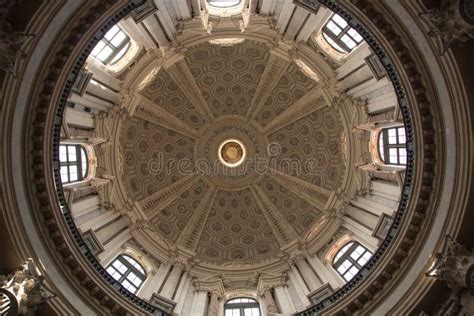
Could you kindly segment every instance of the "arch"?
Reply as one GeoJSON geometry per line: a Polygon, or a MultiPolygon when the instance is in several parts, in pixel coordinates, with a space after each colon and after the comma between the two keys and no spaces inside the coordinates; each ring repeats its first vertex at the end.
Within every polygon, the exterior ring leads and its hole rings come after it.
{"type": "Polygon", "coordinates": [[[134,294],[135,294],[142,285],[147,277],[147,273],[145,269],[136,259],[131,256],[127,254],[120,254],[110,263],[106,270],[111,276],[129,291],[134,294]]]}
{"type": "Polygon", "coordinates": [[[224,316],[260,316],[261,314],[259,304],[254,298],[244,297],[235,297],[237,298],[232,298],[227,301],[224,306],[224,316]]]}
{"type": "Polygon", "coordinates": [[[210,6],[221,8],[226,8],[233,7],[238,5],[243,1],[241,0],[207,0],[210,6]]]}
{"type": "Polygon", "coordinates": [[[345,281],[350,281],[360,270],[368,261],[372,255],[369,249],[357,241],[351,240],[339,248],[333,259],[332,266],[337,272],[338,274],[342,276],[345,281]]]}

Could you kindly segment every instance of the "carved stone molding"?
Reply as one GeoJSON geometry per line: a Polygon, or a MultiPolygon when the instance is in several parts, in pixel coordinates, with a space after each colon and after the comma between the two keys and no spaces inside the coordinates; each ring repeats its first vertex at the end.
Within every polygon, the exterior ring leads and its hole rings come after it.
{"type": "Polygon", "coordinates": [[[14,272],[8,275],[0,275],[0,286],[3,291],[1,292],[0,293],[7,295],[11,299],[10,303],[10,309],[7,313],[9,316],[11,312],[13,315],[18,314],[22,315],[31,313],[38,309],[40,305],[44,303],[55,296],[52,292],[45,287],[44,282],[44,278],[38,271],[35,262],[31,259],[26,260],[21,269],[14,272]],[[11,295],[10,295],[4,291],[8,291],[11,295]]]}
{"type": "Polygon", "coordinates": [[[439,280],[446,282],[448,286],[454,291],[458,292],[466,288],[474,294],[473,279],[474,281],[474,251],[467,248],[454,240],[450,236],[446,236],[445,243],[443,250],[435,255],[436,260],[432,268],[427,273],[428,276],[433,277],[439,280]]]}
{"type": "Polygon", "coordinates": [[[472,1],[454,0],[442,0],[438,6],[419,15],[424,16],[432,23],[433,26],[429,32],[428,35],[439,38],[441,44],[439,48],[441,54],[443,54],[450,48],[456,46],[462,46],[466,42],[474,39],[474,26],[473,21],[468,21],[467,11],[463,12],[470,6],[472,11],[472,4],[468,4],[472,1]]]}

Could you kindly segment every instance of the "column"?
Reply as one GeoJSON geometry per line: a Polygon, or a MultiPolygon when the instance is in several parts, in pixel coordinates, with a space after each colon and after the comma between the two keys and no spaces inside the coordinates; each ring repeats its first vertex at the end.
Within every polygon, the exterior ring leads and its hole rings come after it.
{"type": "Polygon", "coordinates": [[[111,221],[105,226],[100,227],[97,231],[95,231],[97,238],[106,249],[106,246],[113,238],[116,235],[129,225],[129,218],[120,216],[116,219],[111,221]]]}
{"type": "Polygon", "coordinates": [[[289,272],[289,277],[293,284],[296,292],[301,301],[304,306],[307,306],[312,305],[307,297],[309,293],[309,291],[306,286],[304,282],[294,266],[292,266],[292,271],[289,272]]]}
{"type": "Polygon", "coordinates": [[[375,114],[369,115],[369,122],[374,123],[378,123],[393,122],[395,118],[395,109],[393,109],[377,114],[375,114]]]}
{"type": "Polygon", "coordinates": [[[94,136],[94,132],[91,130],[87,130],[79,128],[73,127],[68,127],[68,138],[71,139],[86,139],[91,138],[94,136]]]}
{"type": "Polygon", "coordinates": [[[274,288],[275,290],[275,294],[279,304],[280,309],[282,314],[291,314],[295,312],[296,312],[296,310],[293,303],[290,295],[286,286],[279,286],[274,288]]]}
{"type": "Polygon", "coordinates": [[[318,256],[315,256],[311,257],[307,257],[308,261],[313,267],[316,271],[320,272],[320,276],[323,281],[323,282],[328,283],[330,284],[333,290],[334,290],[340,287],[345,284],[345,282],[337,273],[334,269],[321,261],[318,256]]]}
{"type": "Polygon", "coordinates": [[[65,112],[65,120],[68,125],[72,125],[78,127],[88,129],[93,129],[95,126],[94,120],[94,116],[91,114],[86,112],[80,111],[75,110],[69,107],[66,107],[65,112]]]}
{"type": "Polygon", "coordinates": [[[95,186],[85,186],[87,187],[75,188],[72,190],[73,194],[73,202],[75,202],[84,197],[97,193],[97,187],[95,186]]]}
{"type": "Polygon", "coordinates": [[[191,279],[187,276],[187,271],[183,276],[182,281],[176,294],[175,300],[177,303],[175,307],[174,311],[177,315],[181,315],[186,299],[187,294],[191,283],[191,279]]]}
{"type": "Polygon", "coordinates": [[[218,311],[219,307],[219,296],[217,292],[216,291],[212,291],[209,305],[207,315],[210,316],[217,316],[219,315],[218,311]]]}
{"type": "Polygon", "coordinates": [[[119,24],[130,37],[136,42],[140,45],[144,46],[146,50],[150,50],[154,48],[156,48],[156,46],[149,34],[148,34],[140,29],[131,17],[127,17],[129,18],[122,19],[119,24]]]}
{"type": "Polygon", "coordinates": [[[208,292],[205,290],[195,290],[194,295],[192,303],[191,315],[196,316],[204,316],[206,311],[205,310],[208,296],[208,292]]]}
{"type": "Polygon", "coordinates": [[[399,183],[398,182],[396,171],[375,170],[374,170],[370,171],[369,172],[369,173],[371,176],[372,177],[383,180],[395,183],[399,183]]]}
{"type": "Polygon", "coordinates": [[[105,248],[103,252],[98,255],[99,260],[104,266],[108,265],[109,262],[120,253],[120,250],[123,245],[124,244],[132,237],[130,233],[130,230],[131,229],[127,228],[112,239],[105,248]]]}
{"type": "Polygon", "coordinates": [[[77,218],[75,218],[76,222],[80,229],[84,232],[90,229],[95,230],[99,229],[104,223],[108,223],[112,221],[120,215],[112,210],[105,210],[98,206],[95,212],[91,212],[83,215],[77,218]]]}
{"type": "MultiPolygon", "coordinates": [[[[154,271],[154,273],[150,275],[148,275],[146,280],[145,282],[137,294],[138,296],[144,298],[142,299],[148,300],[152,297],[153,293],[157,292],[164,276],[160,274],[158,269],[158,271],[154,271]]],[[[160,265],[160,269],[161,267],[163,265],[160,265]]]]}
{"type": "Polygon", "coordinates": [[[382,180],[372,180],[371,183],[371,190],[372,194],[376,195],[395,202],[398,204],[401,192],[399,186],[391,182],[389,182],[382,180]]]}
{"type": "Polygon", "coordinates": [[[95,62],[87,62],[86,66],[87,70],[88,70],[93,73],[93,79],[95,79],[100,82],[106,86],[110,89],[116,91],[120,91],[121,87],[121,80],[120,80],[115,77],[108,71],[103,67],[102,66],[98,66],[95,62]]]}
{"type": "Polygon", "coordinates": [[[278,313],[278,309],[275,301],[274,300],[273,296],[270,289],[266,289],[264,293],[264,295],[267,311],[268,314],[273,313],[278,313]]]}
{"type": "Polygon", "coordinates": [[[76,218],[87,213],[96,209],[99,207],[100,203],[98,195],[90,195],[74,202],[71,206],[71,212],[73,217],[76,218]]]}
{"type": "Polygon", "coordinates": [[[344,216],[343,221],[343,226],[353,233],[361,243],[373,252],[377,249],[378,245],[378,240],[370,234],[373,234],[368,228],[362,225],[349,217],[344,216]]]}
{"type": "Polygon", "coordinates": [[[304,280],[308,285],[311,292],[317,289],[322,285],[320,281],[313,271],[304,258],[299,258],[296,262],[296,264],[300,271],[304,280]]]}
{"type": "Polygon", "coordinates": [[[365,226],[369,227],[371,231],[373,230],[377,223],[378,219],[379,216],[373,214],[373,213],[366,211],[362,210],[361,208],[350,205],[346,207],[346,215],[347,215],[359,222],[365,224],[365,226]]]}
{"type": "Polygon", "coordinates": [[[182,264],[178,263],[174,264],[172,269],[160,293],[162,296],[171,300],[175,290],[178,285],[182,271],[182,264]]]}

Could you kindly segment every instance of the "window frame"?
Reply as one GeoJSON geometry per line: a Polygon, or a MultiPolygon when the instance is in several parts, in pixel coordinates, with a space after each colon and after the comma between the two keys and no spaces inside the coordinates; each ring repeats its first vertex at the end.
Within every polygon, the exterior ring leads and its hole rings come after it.
{"type": "Polygon", "coordinates": [[[339,53],[346,54],[350,53],[360,45],[364,40],[361,35],[352,27],[346,22],[346,26],[342,27],[338,22],[334,20],[334,17],[337,16],[341,18],[339,14],[333,13],[325,24],[322,29],[322,36],[325,41],[335,50],[339,53]],[[342,41],[342,36],[347,35],[356,45],[351,49],[347,44],[342,41]],[[341,29],[341,31],[337,36],[328,26],[332,21],[337,27],[341,29]],[[359,37],[362,39],[358,40],[348,32],[353,29],[359,37]],[[335,45],[330,42],[328,38],[333,41],[335,45]],[[334,46],[337,45],[340,49],[334,46]]]}
{"type": "Polygon", "coordinates": [[[351,240],[342,245],[336,253],[333,260],[332,265],[333,269],[347,282],[349,282],[362,268],[365,264],[369,261],[373,254],[370,250],[359,242],[355,240],[351,240]],[[344,272],[340,272],[339,269],[344,263],[347,259],[349,261],[350,265],[344,272]],[[363,251],[356,260],[352,256],[353,253],[355,253],[358,247],[362,247],[363,251]],[[353,276],[348,279],[346,276],[351,270],[354,266],[357,270],[357,271],[353,276]],[[366,253],[369,253],[370,255],[366,260],[366,262],[362,264],[358,261],[365,256],[366,253]],[[339,256],[339,253],[344,250],[344,249],[348,244],[349,246],[341,256],[339,256]]]}
{"type": "Polygon", "coordinates": [[[69,184],[82,181],[87,177],[89,170],[89,165],[87,157],[87,152],[83,146],[79,144],[70,144],[64,143],[60,145],[60,153],[61,151],[61,147],[66,147],[66,161],[61,161],[61,153],[59,157],[60,163],[60,168],[61,180],[62,184],[69,184]],[[71,173],[70,166],[77,166],[77,180],[71,180],[71,173]],[[76,152],[76,161],[70,161],[69,148],[74,147],[76,152]],[[61,171],[62,167],[67,167],[67,174],[68,180],[63,182],[61,171]],[[82,157],[81,153],[84,153],[86,169],[83,171],[83,164],[82,157]]]}
{"type": "Polygon", "coordinates": [[[131,46],[131,40],[127,33],[117,24],[112,27],[96,45],[92,50],[90,55],[96,59],[100,62],[105,65],[111,65],[115,64],[120,61],[121,58],[126,55],[131,46]],[[112,53],[103,61],[97,57],[106,47],[112,48],[112,53]],[[115,46],[112,42],[113,40],[120,32],[126,36],[119,45],[115,46]],[[107,33],[111,31],[114,26],[118,27],[118,31],[114,34],[110,40],[106,39],[107,33]],[[105,44],[95,55],[93,53],[94,49],[102,42],[105,44]],[[123,50],[121,49],[125,49],[125,50],[120,58],[116,60],[114,60],[117,55],[123,50]]]}
{"type": "Polygon", "coordinates": [[[111,261],[111,262],[106,268],[107,273],[115,280],[123,286],[130,292],[133,294],[136,294],[144,283],[147,277],[147,273],[145,267],[133,257],[127,254],[121,254],[111,261]],[[123,273],[118,270],[120,269],[113,265],[117,261],[121,264],[127,268],[123,273]],[[132,272],[141,282],[137,285],[132,280],[128,278],[132,272]],[[123,284],[125,280],[131,285],[136,289],[133,292],[130,288],[123,284]],[[120,276],[118,279],[113,276],[114,272],[110,273],[110,268],[116,271],[120,276]],[[143,270],[143,272],[133,265],[130,261],[125,258],[127,257],[134,262],[143,270]]]}
{"type": "Polygon", "coordinates": [[[404,126],[396,126],[382,129],[379,133],[377,137],[377,146],[378,154],[379,158],[384,164],[389,165],[406,166],[407,153],[406,152],[406,131],[404,126]],[[389,130],[395,130],[396,140],[396,144],[389,144],[389,130]],[[397,163],[390,161],[390,149],[396,149],[397,155],[397,163]],[[400,155],[400,149],[405,149],[405,163],[400,163],[400,157],[404,155],[400,155]],[[399,131],[401,128],[404,132],[405,143],[400,143],[400,136],[399,131]],[[381,147],[383,147],[383,154],[381,151],[381,147]],[[381,136],[382,138],[382,146],[381,143],[381,136]]]}
{"type": "Polygon", "coordinates": [[[234,310],[238,309],[239,311],[239,316],[245,316],[245,310],[250,309],[257,308],[258,310],[259,315],[257,316],[262,316],[262,313],[258,301],[253,298],[249,297],[236,297],[229,299],[224,305],[224,316],[226,315],[226,311],[229,310],[234,310]],[[249,302],[241,303],[243,302],[235,303],[230,303],[233,301],[240,299],[247,299],[253,302],[249,302]]]}

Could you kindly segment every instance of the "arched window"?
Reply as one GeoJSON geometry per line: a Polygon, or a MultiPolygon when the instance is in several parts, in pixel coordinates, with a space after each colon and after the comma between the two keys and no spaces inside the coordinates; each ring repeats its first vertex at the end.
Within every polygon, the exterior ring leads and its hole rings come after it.
{"type": "Polygon", "coordinates": [[[119,255],[106,269],[109,274],[116,280],[122,284],[127,290],[134,294],[135,294],[142,284],[146,278],[146,272],[142,265],[139,264],[136,260],[131,257],[127,255],[119,255]]]}
{"type": "Polygon", "coordinates": [[[404,127],[395,127],[391,128],[384,129],[379,133],[378,146],[380,159],[386,164],[401,165],[406,165],[407,160],[406,143],[405,131],[404,127]]]}
{"type": "Polygon", "coordinates": [[[352,51],[355,47],[363,41],[363,39],[356,30],[349,26],[347,22],[343,18],[337,14],[334,14],[324,27],[322,33],[325,40],[337,51],[341,53],[348,53],[352,51]]]}
{"type": "Polygon", "coordinates": [[[235,299],[228,300],[224,306],[224,316],[259,316],[261,315],[258,302],[253,299],[249,298],[235,298],[235,299]]]}
{"type": "Polygon", "coordinates": [[[209,5],[216,7],[222,8],[226,8],[235,6],[241,3],[241,0],[208,0],[209,5]]]}
{"type": "Polygon", "coordinates": [[[121,58],[125,55],[130,46],[130,39],[122,30],[118,25],[114,25],[105,35],[94,48],[91,53],[92,56],[99,60],[104,64],[114,64],[121,58]]]}
{"type": "Polygon", "coordinates": [[[88,171],[88,164],[87,157],[86,153],[84,149],[81,145],[73,144],[61,144],[59,152],[60,166],[61,180],[63,184],[75,182],[83,180],[86,176],[88,171]]]}
{"type": "Polygon", "coordinates": [[[351,241],[346,244],[339,250],[334,258],[333,263],[333,267],[346,281],[350,281],[358,272],[365,264],[370,258],[372,254],[369,250],[356,241],[351,241]]]}

